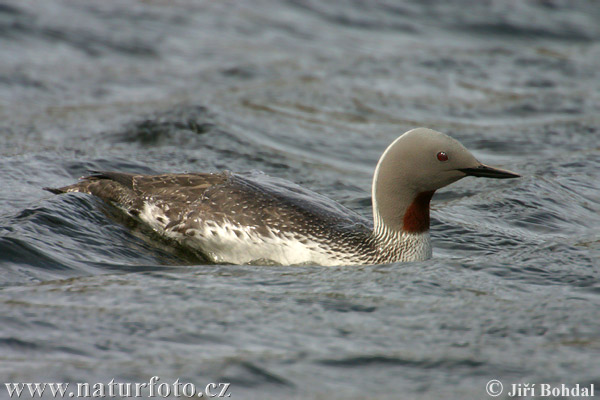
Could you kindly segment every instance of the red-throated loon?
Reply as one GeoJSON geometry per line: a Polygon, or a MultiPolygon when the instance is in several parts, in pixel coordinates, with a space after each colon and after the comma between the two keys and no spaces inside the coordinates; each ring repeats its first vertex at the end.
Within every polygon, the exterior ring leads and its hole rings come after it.
{"type": "Polygon", "coordinates": [[[282,264],[314,263],[321,265],[369,264],[424,260],[431,257],[431,244],[429,234],[429,203],[435,191],[466,176],[472,176],[503,179],[520,177],[516,173],[483,165],[460,143],[447,135],[425,128],[417,128],[404,133],[386,149],[376,166],[372,186],[373,222],[367,221],[355,213],[320,195],[286,181],[249,174],[219,173],[194,173],[147,175],[112,172],[98,172],[84,178],[78,183],[57,189],[45,188],[54,193],[79,192],[91,194],[117,206],[147,224],[157,232],[192,249],[213,262],[240,264],[268,260],[282,264]]]}

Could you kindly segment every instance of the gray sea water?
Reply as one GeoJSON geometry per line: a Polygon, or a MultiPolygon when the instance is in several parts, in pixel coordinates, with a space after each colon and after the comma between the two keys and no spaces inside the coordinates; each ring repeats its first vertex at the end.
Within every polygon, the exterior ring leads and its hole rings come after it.
{"type": "MultiPolygon", "coordinates": [[[[158,375],[159,383],[190,382],[201,388],[211,382],[229,382],[231,399],[487,399],[486,383],[495,378],[505,385],[500,399],[509,398],[511,384],[594,385],[600,395],[600,11],[596,1],[526,0],[330,1],[6,0],[0,4],[0,373],[4,382],[145,382],[158,375]],[[522,179],[502,181],[468,178],[435,194],[432,215],[433,259],[426,262],[352,267],[203,265],[144,232],[98,200],[86,195],[53,196],[40,188],[69,184],[89,170],[158,172],[259,170],[297,183],[328,196],[366,216],[371,216],[370,185],[374,166],[386,146],[405,130],[423,125],[453,135],[484,162],[520,172],[522,179]]],[[[0,398],[10,397],[2,384],[0,398]]]]}

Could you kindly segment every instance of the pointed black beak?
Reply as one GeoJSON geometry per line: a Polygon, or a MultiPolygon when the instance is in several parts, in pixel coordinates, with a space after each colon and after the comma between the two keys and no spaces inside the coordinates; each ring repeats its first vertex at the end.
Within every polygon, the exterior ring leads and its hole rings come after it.
{"type": "Polygon", "coordinates": [[[483,177],[487,178],[504,179],[517,178],[521,176],[510,171],[492,167],[482,164],[480,166],[473,168],[469,168],[457,169],[464,173],[468,176],[483,177]]]}

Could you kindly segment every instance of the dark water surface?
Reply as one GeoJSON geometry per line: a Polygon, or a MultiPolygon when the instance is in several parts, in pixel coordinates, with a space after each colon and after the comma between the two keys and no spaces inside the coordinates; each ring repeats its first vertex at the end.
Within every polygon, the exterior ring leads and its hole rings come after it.
{"type": "Polygon", "coordinates": [[[486,399],[485,383],[494,378],[505,383],[595,384],[600,391],[600,8],[594,1],[298,1],[135,1],[13,0],[0,3],[0,376],[8,382],[144,382],[157,375],[164,382],[230,382],[233,399],[486,399]],[[432,232],[435,258],[427,262],[356,267],[201,265],[121,219],[101,202],[86,195],[53,196],[40,188],[68,184],[91,169],[146,172],[258,170],[302,184],[370,216],[370,178],[379,155],[400,133],[424,125],[453,135],[485,162],[520,172],[523,179],[506,181],[466,179],[435,195],[432,232]]]}

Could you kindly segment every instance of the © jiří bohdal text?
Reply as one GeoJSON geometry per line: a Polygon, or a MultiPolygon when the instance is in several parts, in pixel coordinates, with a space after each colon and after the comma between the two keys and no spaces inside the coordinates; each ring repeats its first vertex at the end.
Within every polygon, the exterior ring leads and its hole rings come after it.
{"type": "Polygon", "coordinates": [[[595,389],[594,384],[585,385],[577,384],[573,385],[561,384],[551,384],[545,383],[539,384],[521,383],[511,384],[511,389],[508,394],[509,397],[523,397],[527,396],[536,397],[567,397],[574,398],[595,397],[595,389]]]}

